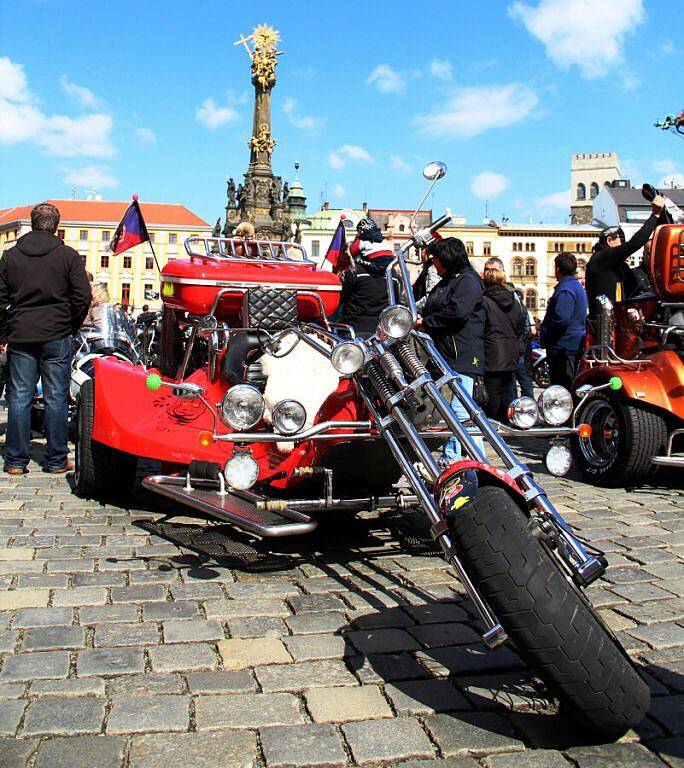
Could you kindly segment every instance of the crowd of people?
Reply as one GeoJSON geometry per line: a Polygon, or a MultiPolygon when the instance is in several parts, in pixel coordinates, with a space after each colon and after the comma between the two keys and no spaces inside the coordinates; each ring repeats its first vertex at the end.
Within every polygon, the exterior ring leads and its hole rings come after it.
{"type": "MultiPolygon", "coordinates": [[[[425,251],[423,267],[413,289],[419,314],[418,325],[432,337],[438,351],[459,376],[463,387],[480,405],[489,417],[501,421],[506,420],[509,403],[517,396],[518,386],[522,395],[532,397],[531,348],[534,336],[546,352],[551,383],[570,389],[581,355],[593,331],[597,296],[606,295],[613,303],[648,289],[644,282],[644,269],[630,269],[627,259],[641,248],[646,248],[666,201],[657,195],[652,202],[652,213],[639,230],[628,242],[621,227],[607,227],[601,233],[584,272],[573,253],[561,252],[554,259],[556,284],[540,326],[532,322],[521,293],[507,279],[503,262],[497,257],[488,258],[480,275],[473,267],[463,242],[457,238],[435,239],[425,251]]],[[[355,264],[341,275],[343,284],[341,316],[362,337],[375,331],[380,312],[387,304],[385,269],[394,255],[373,219],[363,218],[357,226],[357,236],[349,250],[355,264]]],[[[461,449],[458,441],[453,437],[444,448],[444,460],[452,461],[460,457],[461,449]]],[[[459,400],[454,397],[452,407],[459,418],[466,419],[467,415],[459,400]]]]}

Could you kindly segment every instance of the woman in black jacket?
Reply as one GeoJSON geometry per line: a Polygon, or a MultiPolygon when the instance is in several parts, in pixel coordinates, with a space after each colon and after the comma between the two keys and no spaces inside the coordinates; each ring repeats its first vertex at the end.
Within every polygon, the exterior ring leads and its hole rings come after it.
{"type": "MultiPolygon", "coordinates": [[[[458,238],[447,238],[430,244],[428,252],[441,279],[428,296],[422,311],[422,326],[433,339],[438,350],[452,369],[460,375],[462,385],[472,396],[475,377],[484,374],[484,327],[483,286],[482,281],[470,264],[464,244],[458,238]]],[[[449,462],[458,460],[461,456],[461,445],[455,438],[450,438],[444,449],[444,459],[449,462]]],[[[458,400],[453,398],[451,405],[458,418],[463,421],[470,417],[458,400]]]]}
{"type": "Polygon", "coordinates": [[[485,366],[484,381],[488,399],[485,411],[489,417],[501,421],[506,419],[510,393],[512,389],[514,375],[518,367],[519,349],[519,340],[522,333],[524,320],[520,303],[516,299],[515,294],[505,286],[505,273],[498,267],[484,269],[484,282],[485,288],[483,296],[485,315],[484,345],[485,351],[485,366]]]}

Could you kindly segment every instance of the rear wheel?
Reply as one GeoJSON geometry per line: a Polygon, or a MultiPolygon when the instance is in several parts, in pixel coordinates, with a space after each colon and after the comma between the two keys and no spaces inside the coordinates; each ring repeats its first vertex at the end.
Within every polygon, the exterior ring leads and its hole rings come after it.
{"type": "Polygon", "coordinates": [[[82,385],[79,393],[77,435],[75,443],[75,489],[78,494],[85,497],[91,497],[106,494],[124,495],[130,491],[135,481],[137,470],[137,458],[129,454],[117,450],[93,440],[92,434],[93,430],[95,405],[95,389],[93,380],[87,380],[82,385]]]}
{"type": "Polygon", "coordinates": [[[650,460],[661,452],[667,441],[667,426],[663,418],[657,414],[626,402],[613,395],[599,394],[589,398],[578,415],[578,421],[591,425],[592,431],[590,438],[577,437],[573,441],[573,451],[576,464],[586,478],[599,485],[612,486],[638,483],[658,468],[650,460]]]}
{"type": "Polygon", "coordinates": [[[564,711],[584,729],[609,737],[616,737],[640,723],[648,709],[650,698],[649,689],[615,639],[604,627],[584,597],[567,579],[549,553],[534,537],[528,527],[528,520],[508,492],[492,485],[480,488],[474,501],[461,509],[448,521],[453,543],[466,569],[517,648],[520,655],[546,683],[559,700],[564,711]]]}

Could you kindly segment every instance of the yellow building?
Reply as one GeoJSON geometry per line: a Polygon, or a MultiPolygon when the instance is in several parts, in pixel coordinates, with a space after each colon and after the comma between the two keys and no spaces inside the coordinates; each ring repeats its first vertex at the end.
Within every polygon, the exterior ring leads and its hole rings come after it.
{"type": "MultiPolygon", "coordinates": [[[[86,269],[94,275],[95,282],[102,282],[108,285],[111,300],[139,308],[145,303],[155,306],[160,302],[145,299],[146,291],[159,291],[159,276],[149,243],[144,243],[116,256],[109,249],[111,240],[129,202],[66,200],[48,200],[60,210],[61,217],[58,234],[66,244],[79,252],[83,258],[86,269]]],[[[181,257],[185,254],[183,243],[187,237],[199,235],[211,236],[211,228],[208,223],[181,204],[139,203],[161,268],[170,260],[181,257]]],[[[14,245],[17,239],[30,230],[31,205],[0,210],[0,253],[14,245]]]]}

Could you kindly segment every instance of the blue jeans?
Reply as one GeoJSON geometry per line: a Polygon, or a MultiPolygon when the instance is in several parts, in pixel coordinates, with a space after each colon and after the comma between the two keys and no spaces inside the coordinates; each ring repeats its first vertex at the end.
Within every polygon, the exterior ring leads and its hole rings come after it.
{"type": "Polygon", "coordinates": [[[522,396],[534,398],[533,382],[527,366],[524,352],[519,358],[517,371],[515,373],[509,402],[517,397],[517,389],[515,379],[517,376],[517,381],[519,382],[522,396]]]}
{"type": "MultiPolygon", "coordinates": [[[[443,450],[443,457],[447,460],[451,462],[460,460],[462,455],[462,448],[459,440],[455,437],[450,437],[446,443],[443,450]]],[[[468,420],[470,416],[455,394],[451,401],[451,407],[458,419],[462,422],[468,420]]],[[[461,385],[472,398],[474,379],[468,375],[460,374],[461,385]]],[[[480,437],[473,438],[477,444],[483,451],[483,443],[480,437]]]]}
{"type": "Polygon", "coordinates": [[[43,342],[10,344],[8,348],[9,379],[7,388],[8,418],[5,452],[5,465],[11,467],[26,467],[29,461],[31,410],[38,379],[41,378],[45,408],[45,433],[47,441],[45,456],[46,470],[63,468],[67,464],[68,394],[72,348],[71,336],[60,339],[43,342]]]}

